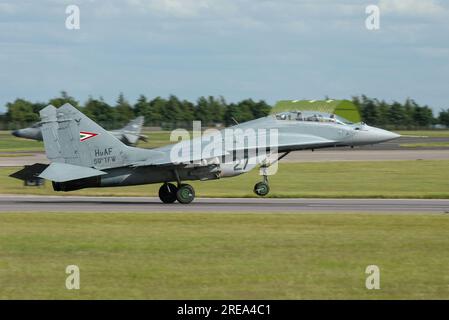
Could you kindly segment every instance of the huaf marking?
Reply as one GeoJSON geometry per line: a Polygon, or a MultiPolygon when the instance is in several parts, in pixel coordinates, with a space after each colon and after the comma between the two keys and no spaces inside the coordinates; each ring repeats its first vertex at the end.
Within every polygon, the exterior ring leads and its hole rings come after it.
{"type": "Polygon", "coordinates": [[[113,148],[111,147],[107,148],[102,148],[100,149],[98,148],[94,150],[94,164],[96,165],[114,163],[116,160],[116,156],[112,156],[113,148]]]}
{"type": "Polygon", "coordinates": [[[97,136],[98,134],[90,132],[81,131],[80,134],[80,140],[81,142],[86,141],[86,140],[91,138],[97,136]]]}

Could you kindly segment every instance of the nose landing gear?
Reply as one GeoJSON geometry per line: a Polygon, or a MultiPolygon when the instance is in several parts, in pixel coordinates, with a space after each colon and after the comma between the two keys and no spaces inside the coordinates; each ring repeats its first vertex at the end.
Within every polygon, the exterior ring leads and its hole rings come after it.
{"type": "Polygon", "coordinates": [[[263,172],[263,181],[256,183],[254,187],[254,193],[259,196],[266,196],[269,192],[270,190],[268,182],[267,173],[267,169],[268,167],[264,165],[265,166],[261,166],[262,174],[263,172]]]}
{"type": "Polygon", "coordinates": [[[269,192],[270,190],[268,182],[268,177],[267,179],[268,174],[267,170],[271,165],[277,162],[286,156],[290,152],[286,152],[281,155],[275,154],[269,156],[264,162],[261,166],[260,169],[263,177],[263,181],[256,183],[254,187],[254,193],[259,196],[266,196],[269,192]],[[271,161],[271,156],[275,156],[275,159],[271,161]]]}
{"type": "Polygon", "coordinates": [[[268,183],[264,182],[259,182],[255,184],[254,189],[255,194],[259,196],[266,196],[269,192],[269,187],[268,183]]]}

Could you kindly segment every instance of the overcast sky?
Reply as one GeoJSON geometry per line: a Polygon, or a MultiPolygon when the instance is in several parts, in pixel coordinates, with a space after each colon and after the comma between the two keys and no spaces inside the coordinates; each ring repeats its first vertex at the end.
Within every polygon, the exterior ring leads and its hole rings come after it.
{"type": "Polygon", "coordinates": [[[304,1],[286,0],[81,0],[77,1],[45,0],[0,0],[0,111],[4,111],[5,103],[19,97],[37,101],[46,101],[63,90],[84,102],[90,95],[114,102],[121,91],[133,103],[140,93],[151,97],[175,94],[181,98],[193,100],[202,95],[223,95],[229,102],[245,98],[264,99],[271,103],[281,99],[319,99],[326,95],[332,98],[346,98],[361,94],[388,100],[403,100],[410,96],[420,103],[429,105],[436,111],[449,106],[449,1],[425,0],[308,0],[304,1]],[[380,7],[380,30],[370,32],[365,26],[365,7],[374,3],[380,7]],[[66,7],[69,3],[80,7],[80,30],[69,30],[65,27],[66,7]]]}

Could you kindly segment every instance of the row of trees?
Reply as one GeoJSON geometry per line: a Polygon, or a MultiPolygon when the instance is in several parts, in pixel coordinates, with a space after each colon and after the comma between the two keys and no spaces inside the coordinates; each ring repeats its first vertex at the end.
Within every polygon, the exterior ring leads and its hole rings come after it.
{"type": "Polygon", "coordinates": [[[145,117],[145,126],[160,126],[166,129],[182,127],[190,128],[193,120],[201,120],[203,126],[230,125],[236,121],[241,122],[265,116],[270,112],[271,106],[263,101],[255,101],[251,99],[243,100],[237,103],[227,103],[223,97],[216,98],[211,96],[207,97],[200,97],[195,103],[185,100],[181,100],[172,94],[167,98],[157,97],[151,100],[142,94],[133,105],[126,100],[123,94],[120,94],[115,104],[111,106],[102,99],[95,99],[91,97],[82,105],[77,100],[70,96],[66,92],[62,92],[60,97],[52,99],[46,103],[35,103],[22,99],[17,99],[13,102],[7,104],[7,112],[0,117],[0,126],[4,129],[14,129],[26,126],[39,120],[39,111],[49,104],[59,107],[66,103],[70,103],[79,109],[89,117],[103,126],[107,129],[117,128],[122,126],[132,119],[141,115],[145,117]]]}
{"type": "MultiPolygon", "coordinates": [[[[60,96],[50,100],[46,103],[37,103],[18,98],[13,102],[7,103],[7,112],[0,116],[0,129],[14,129],[27,126],[39,120],[39,111],[49,104],[59,107],[66,103],[70,103],[107,129],[117,128],[125,124],[136,116],[143,115],[145,119],[145,126],[162,126],[165,130],[180,127],[190,128],[193,120],[201,120],[203,126],[230,125],[236,121],[243,122],[268,115],[271,107],[264,101],[256,101],[248,99],[235,103],[227,103],[223,97],[200,97],[195,103],[185,100],[181,100],[172,94],[167,98],[157,97],[151,100],[142,94],[133,105],[125,99],[124,95],[120,94],[115,104],[111,106],[102,99],[95,99],[91,97],[83,104],[63,91],[60,96]]],[[[363,121],[371,125],[399,129],[406,129],[429,128],[437,124],[449,126],[449,109],[440,112],[439,117],[434,117],[431,109],[427,106],[421,106],[409,98],[403,103],[395,102],[391,103],[369,98],[363,95],[359,97],[352,97],[353,102],[359,107],[363,121]]]]}
{"type": "Polygon", "coordinates": [[[440,124],[444,126],[449,126],[449,121],[448,117],[449,113],[449,109],[445,111],[441,111],[438,117],[434,117],[432,110],[427,106],[420,106],[413,99],[408,99],[403,103],[396,102],[388,103],[385,101],[376,99],[372,99],[363,95],[360,97],[353,97],[353,101],[359,108],[363,121],[371,125],[387,128],[398,129],[412,129],[429,128],[435,125],[440,124]]]}

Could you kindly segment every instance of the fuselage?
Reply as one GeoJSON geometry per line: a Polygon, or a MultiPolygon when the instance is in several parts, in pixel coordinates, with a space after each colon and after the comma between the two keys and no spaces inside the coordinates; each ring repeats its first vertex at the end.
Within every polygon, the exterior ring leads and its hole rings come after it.
{"type": "Polygon", "coordinates": [[[95,177],[59,183],[53,183],[55,191],[68,191],[92,187],[105,187],[137,185],[176,181],[177,180],[209,180],[235,176],[250,171],[261,164],[261,149],[265,149],[262,157],[289,152],[302,150],[335,147],[368,145],[383,142],[397,138],[397,134],[361,123],[357,124],[345,123],[334,118],[319,117],[311,118],[306,117],[270,115],[259,119],[236,125],[220,131],[216,130],[211,134],[216,136],[216,140],[208,139],[207,135],[158,148],[153,150],[165,153],[169,153],[175,149],[185,146],[191,147],[197,142],[202,152],[211,145],[219,151],[216,156],[205,157],[200,161],[192,161],[175,169],[171,166],[122,167],[118,168],[101,169],[108,174],[95,177]],[[220,151],[226,148],[226,141],[234,142],[233,149],[225,153],[220,151]],[[234,144],[242,135],[241,143],[238,147],[234,144]],[[259,144],[261,137],[266,140],[263,146],[259,144]],[[276,133],[275,139],[271,137],[271,133],[276,133]]]}

